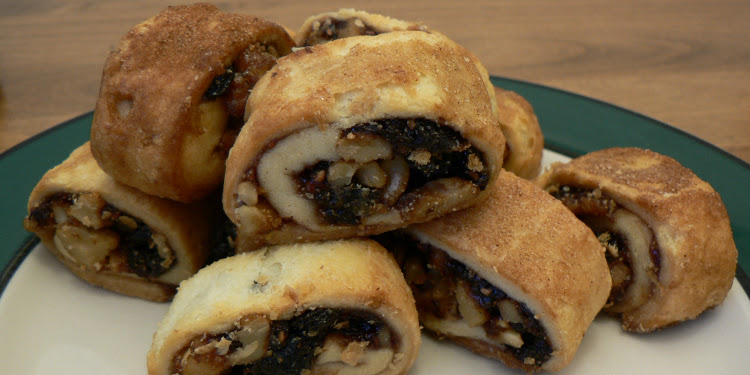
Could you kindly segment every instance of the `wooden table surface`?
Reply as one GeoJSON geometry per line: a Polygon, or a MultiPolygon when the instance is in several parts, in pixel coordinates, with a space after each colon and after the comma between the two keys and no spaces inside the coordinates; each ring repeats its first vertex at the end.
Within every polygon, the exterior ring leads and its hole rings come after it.
{"type": "MultiPolygon", "coordinates": [[[[615,0],[483,0],[471,1],[443,0],[319,1],[244,0],[215,2],[222,10],[256,14],[295,30],[311,15],[344,7],[356,8],[408,20],[421,21],[467,47],[482,60],[491,74],[534,82],[589,96],[627,108],[684,130],[717,146],[746,161],[750,161],[750,1],[700,0],[623,1],[615,0]]],[[[48,128],[93,109],[97,97],[102,66],[108,53],[131,27],[169,5],[187,3],[178,1],[115,0],[98,2],[77,0],[7,0],[0,3],[0,153],[48,128]]]]}

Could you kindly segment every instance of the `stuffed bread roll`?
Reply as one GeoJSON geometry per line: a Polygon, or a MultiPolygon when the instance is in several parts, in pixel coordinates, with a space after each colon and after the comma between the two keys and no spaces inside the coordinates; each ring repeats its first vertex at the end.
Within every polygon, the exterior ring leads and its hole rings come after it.
{"type": "Polygon", "coordinates": [[[421,324],[439,337],[445,337],[481,355],[500,360],[509,366],[530,372],[561,369],[571,361],[587,329],[606,301],[610,286],[610,279],[602,248],[593,233],[561,204],[531,182],[520,178],[507,171],[502,171],[487,200],[479,205],[397,231],[377,236],[378,240],[395,253],[415,297],[421,324]]]}
{"type": "Polygon", "coordinates": [[[309,17],[295,34],[294,38],[297,46],[310,46],[348,37],[357,36],[370,36],[395,31],[429,31],[422,23],[405,21],[381,15],[353,9],[340,9],[335,12],[326,12],[309,17]]]}
{"type": "Polygon", "coordinates": [[[419,32],[394,32],[376,36],[347,38],[299,50],[279,60],[277,65],[258,82],[247,104],[251,114],[228,157],[223,200],[225,212],[237,226],[238,237],[261,243],[279,243],[372,234],[430,219],[444,213],[476,203],[485,197],[485,187],[492,183],[501,167],[505,140],[492,110],[494,95],[485,88],[484,79],[473,55],[445,37],[419,32]]]}
{"type": "Polygon", "coordinates": [[[507,142],[504,155],[503,168],[527,180],[535,177],[540,173],[544,144],[543,135],[537,118],[532,106],[526,99],[514,92],[497,87],[494,87],[495,95],[497,100],[500,125],[507,142]]]}
{"type": "Polygon", "coordinates": [[[281,26],[253,16],[223,13],[210,4],[169,7],[156,16],[138,25],[125,35],[105,62],[99,96],[92,125],[91,142],[94,156],[104,170],[120,182],[137,188],[149,194],[185,202],[199,199],[221,186],[227,153],[244,121],[247,96],[256,82],[275,62],[277,58],[291,52],[293,41],[281,26]]]}
{"type": "Polygon", "coordinates": [[[171,299],[178,284],[196,272],[205,263],[211,236],[212,219],[215,206],[204,200],[190,205],[147,195],[138,190],[118,183],[101,169],[91,155],[89,144],[87,143],[77,149],[61,164],[47,172],[32,191],[28,204],[29,215],[23,223],[26,229],[38,235],[46,247],[77,276],[90,283],[123,294],[154,301],[166,301],[171,299]]]}
{"type": "Polygon", "coordinates": [[[736,268],[737,254],[726,209],[718,193],[707,183],[673,159],[651,151],[635,148],[612,148],[590,153],[563,164],[555,165],[541,176],[538,182],[559,199],[595,232],[605,247],[613,284],[606,311],[621,317],[624,330],[636,332],[647,332],[685,320],[695,318],[702,312],[721,303],[731,287],[736,268]]]}
{"type": "Polygon", "coordinates": [[[147,359],[149,375],[198,374],[210,375],[232,373],[273,375],[324,374],[404,374],[412,366],[421,343],[417,314],[411,293],[391,255],[373,240],[352,239],[328,242],[286,245],[241,254],[221,260],[205,268],[182,284],[169,310],[157,328],[147,359]]]}

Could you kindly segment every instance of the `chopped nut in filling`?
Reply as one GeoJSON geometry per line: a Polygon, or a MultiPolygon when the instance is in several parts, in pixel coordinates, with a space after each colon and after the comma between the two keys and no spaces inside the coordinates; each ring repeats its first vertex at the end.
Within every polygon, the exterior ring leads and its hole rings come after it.
{"type": "Polygon", "coordinates": [[[157,278],[175,265],[177,260],[165,236],[154,232],[142,221],[125,213],[110,205],[95,193],[59,193],[51,196],[30,212],[26,222],[28,227],[44,232],[50,233],[59,252],[70,261],[94,271],[104,270],[122,273],[133,273],[145,278],[157,278]]]}
{"type": "Polygon", "coordinates": [[[476,338],[486,342],[492,342],[515,357],[519,362],[538,367],[551,358],[552,352],[551,344],[544,329],[534,315],[525,305],[511,298],[502,291],[485,280],[465,265],[450,257],[446,252],[402,235],[396,235],[389,233],[374,238],[393,252],[414,295],[421,320],[440,320],[440,332],[435,333],[451,336],[476,338]]]}
{"type": "Polygon", "coordinates": [[[361,223],[364,218],[384,213],[401,202],[405,204],[412,199],[415,191],[432,181],[455,177],[468,182],[483,190],[489,181],[489,173],[482,154],[458,133],[449,127],[424,119],[387,119],[357,125],[344,131],[335,144],[338,160],[321,160],[305,167],[297,176],[299,193],[315,202],[320,215],[329,223],[335,224],[354,225],[361,223]]]}
{"type": "Polygon", "coordinates": [[[650,227],[632,212],[620,206],[599,189],[587,189],[569,186],[552,185],[546,189],[564,204],[595,233],[605,249],[605,255],[612,279],[612,289],[605,308],[612,313],[621,313],[637,308],[647,301],[657,283],[660,266],[660,251],[654,235],[650,227]]]}
{"type": "Polygon", "coordinates": [[[381,319],[369,313],[361,311],[320,308],[306,311],[287,320],[271,321],[262,316],[249,316],[241,318],[230,331],[217,334],[204,334],[195,338],[173,359],[171,373],[186,375],[192,374],[215,375],[239,374],[294,375],[309,373],[314,368],[335,368],[339,374],[377,374],[389,366],[398,350],[398,340],[381,319]]]}

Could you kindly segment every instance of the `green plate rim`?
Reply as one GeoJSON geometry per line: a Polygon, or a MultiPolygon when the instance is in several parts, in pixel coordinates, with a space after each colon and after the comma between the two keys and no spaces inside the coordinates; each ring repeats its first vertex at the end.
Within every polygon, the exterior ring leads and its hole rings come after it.
{"type": "MultiPolygon", "coordinates": [[[[491,80],[494,85],[519,93],[532,104],[542,127],[546,148],[573,157],[602,148],[630,146],[645,148],[673,157],[712,185],[722,196],[729,212],[735,239],[740,254],[736,276],[746,293],[750,295],[750,279],[745,271],[750,264],[750,200],[742,200],[741,186],[750,186],[750,164],[703,140],[667,124],[633,111],[593,98],[556,88],[511,78],[492,76],[491,80]],[[726,176],[734,176],[729,184],[726,176]]],[[[31,190],[46,171],[64,160],[73,149],[88,139],[93,112],[87,112],[40,133],[0,154],[0,174],[3,178],[0,188],[0,194],[7,199],[5,203],[6,209],[0,212],[0,227],[7,229],[0,244],[0,299],[15,271],[38,242],[38,238],[23,229],[22,221],[26,214],[26,201],[31,190]],[[15,182],[11,184],[9,176],[15,177],[15,182]]]]}

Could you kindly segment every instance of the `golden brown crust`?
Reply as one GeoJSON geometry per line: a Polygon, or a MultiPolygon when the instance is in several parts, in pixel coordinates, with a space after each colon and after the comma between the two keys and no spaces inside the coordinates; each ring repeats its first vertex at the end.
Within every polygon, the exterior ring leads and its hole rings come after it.
{"type": "MultiPolygon", "coordinates": [[[[231,220],[239,225],[238,232],[251,231],[250,236],[264,235],[282,225],[281,217],[270,209],[263,223],[272,223],[275,228],[258,230],[243,228],[238,216],[238,187],[257,166],[260,158],[270,146],[290,135],[313,129],[336,131],[373,120],[393,118],[421,118],[448,124],[484,154],[492,181],[500,168],[505,141],[493,113],[494,94],[486,91],[485,78],[473,55],[446,38],[438,35],[412,32],[394,32],[371,37],[351,37],[299,50],[279,60],[277,65],[258,82],[248,102],[251,114],[228,157],[223,200],[225,211],[231,220]]],[[[405,224],[383,226],[338,228],[332,228],[337,236],[365,235],[385,231],[405,224]]],[[[258,192],[263,199],[263,186],[254,186],[258,192]]],[[[481,195],[471,202],[483,199],[481,195]]]]}
{"type": "MultiPolygon", "coordinates": [[[[295,34],[294,38],[298,46],[308,46],[352,36],[347,34],[348,30],[339,35],[332,36],[328,39],[311,43],[310,39],[310,35],[320,27],[326,27],[322,24],[327,20],[338,20],[354,24],[356,28],[369,30],[367,35],[377,35],[397,31],[416,31],[445,36],[420,22],[402,20],[378,14],[352,9],[341,9],[335,12],[331,12],[323,13],[309,17],[295,34]]],[[[476,57],[472,56],[472,60],[482,76],[486,87],[491,97],[495,95],[494,87],[489,79],[489,75],[486,69],[476,57]]],[[[497,114],[497,103],[493,98],[492,103],[493,113],[497,114]]]]}
{"type": "MultiPolygon", "coordinates": [[[[522,179],[507,171],[502,171],[487,200],[481,204],[426,223],[410,226],[406,230],[410,235],[440,249],[477,272],[480,276],[517,301],[524,303],[536,315],[546,331],[554,351],[552,358],[541,366],[546,370],[556,370],[565,366],[573,357],[588,327],[606,301],[611,283],[602,247],[592,232],[558,201],[529,181],[522,179]]],[[[498,356],[512,366],[533,370],[534,368],[517,362],[513,357],[498,356]]],[[[480,350],[474,342],[470,347],[477,352],[494,353],[493,349],[480,350]]]]}
{"type": "Polygon", "coordinates": [[[110,54],[104,66],[100,91],[92,126],[91,139],[94,154],[103,169],[120,181],[150,194],[186,202],[198,199],[219,187],[222,181],[227,146],[222,144],[227,120],[200,107],[204,94],[216,76],[221,75],[237,56],[254,43],[271,46],[280,54],[290,53],[293,42],[282,27],[253,16],[223,13],[210,4],[195,4],[190,6],[173,6],[135,27],[123,37],[115,51],[110,54]],[[202,123],[201,117],[216,116],[219,120],[202,123]]]}
{"type": "Polygon", "coordinates": [[[623,327],[629,331],[646,332],[697,317],[700,313],[721,303],[731,287],[736,268],[737,253],[726,209],[718,193],[707,183],[672,158],[647,150],[635,148],[612,148],[590,153],[564,164],[556,165],[541,176],[538,182],[541,186],[568,185],[591,189],[599,188],[621,206],[633,212],[648,224],[655,235],[660,251],[661,262],[657,286],[648,302],[639,308],[622,314],[623,327]]]}
{"type": "MultiPolygon", "coordinates": [[[[298,46],[307,46],[318,44],[310,40],[311,35],[326,26],[326,22],[333,20],[346,23],[346,27],[357,27],[359,32],[365,32],[369,35],[375,35],[395,31],[423,31],[430,32],[428,28],[420,22],[412,22],[354,9],[346,8],[333,12],[327,12],[314,15],[305,20],[302,25],[295,34],[295,41],[298,46]]],[[[335,35],[329,35],[330,39],[328,41],[347,36],[335,35]]]]}
{"type": "Polygon", "coordinates": [[[144,278],[131,273],[115,272],[105,268],[98,269],[74,260],[62,253],[54,239],[56,228],[41,228],[27,218],[24,223],[25,227],[39,236],[46,247],[74,273],[88,282],[122,294],[155,301],[165,301],[171,299],[176,286],[183,280],[195,273],[206,261],[211,233],[213,205],[208,201],[203,201],[192,204],[184,204],[157,197],[147,195],[136,189],[119,184],[102,170],[93,158],[88,142],[74,151],[64,162],[47,172],[32,191],[28,204],[28,211],[31,212],[42,204],[47,198],[59,193],[77,194],[82,193],[95,193],[110,205],[126,214],[144,222],[153,232],[164,236],[176,259],[176,264],[165,273],[156,278],[144,278]]]}
{"type": "Polygon", "coordinates": [[[503,168],[514,173],[520,177],[527,179],[535,178],[540,173],[544,144],[543,135],[537,118],[532,106],[526,99],[514,92],[497,87],[494,87],[498,106],[498,114],[501,127],[507,141],[503,168]]]}
{"type": "Polygon", "coordinates": [[[241,318],[247,316],[264,316],[271,320],[286,320],[308,309],[325,308],[369,311],[383,319],[400,338],[399,355],[395,355],[388,374],[401,374],[406,372],[414,362],[421,342],[417,314],[411,292],[392,256],[374,241],[362,239],[336,241],[271,247],[217,261],[183,283],[168,312],[160,324],[148,355],[149,375],[168,374],[173,357],[191,340],[207,332],[213,333],[222,332],[241,318]]]}
{"type": "MultiPolygon", "coordinates": [[[[495,123],[486,116],[489,96],[486,91],[478,90],[476,77],[480,77],[466,51],[444,38],[429,34],[417,33],[390,33],[373,38],[363,37],[349,38],[299,50],[279,60],[277,65],[257,84],[248,102],[252,114],[231,152],[228,168],[237,168],[240,163],[250,166],[255,161],[252,156],[258,154],[268,141],[277,140],[290,133],[314,126],[325,127],[335,124],[342,127],[371,119],[391,117],[423,117],[431,119],[443,118],[460,130],[463,135],[481,146],[489,153],[493,145],[497,151],[505,148],[499,141],[504,140],[494,127],[495,123]],[[390,84],[402,87],[407,95],[417,97],[420,101],[403,103],[404,94],[396,98],[388,98],[383,87],[390,84]],[[416,91],[422,74],[431,76],[442,85],[425,87],[444,91],[425,94],[416,91]],[[448,65],[462,59],[464,55],[468,61],[452,68],[448,65]],[[455,76],[470,75],[468,83],[455,76]],[[356,100],[348,100],[344,94],[357,95],[356,100]],[[432,59],[421,59],[432,54],[432,59]]],[[[243,175],[228,172],[225,181],[234,186],[243,175]]]]}

